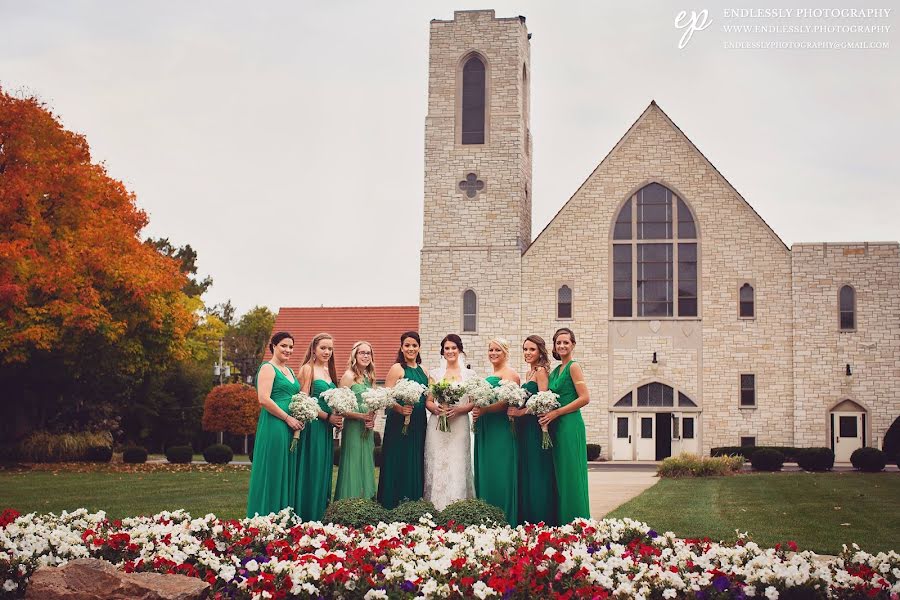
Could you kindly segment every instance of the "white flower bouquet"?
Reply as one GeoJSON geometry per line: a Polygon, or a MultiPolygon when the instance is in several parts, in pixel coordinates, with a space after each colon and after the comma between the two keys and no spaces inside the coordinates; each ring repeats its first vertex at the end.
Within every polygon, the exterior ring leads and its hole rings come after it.
{"type": "Polygon", "coordinates": [[[358,411],[358,401],[356,395],[351,389],[344,387],[332,388],[321,393],[322,398],[332,411],[333,414],[342,415],[349,413],[358,411]]]}
{"type": "MultiPolygon", "coordinates": [[[[475,378],[471,378],[464,384],[465,394],[476,407],[484,408],[497,402],[497,397],[494,389],[485,379],[475,378]]],[[[472,426],[472,431],[475,431],[475,422],[472,426]]]]}
{"type": "MultiPolygon", "coordinates": [[[[404,379],[399,380],[390,390],[390,394],[393,402],[401,406],[411,406],[418,402],[421,396],[428,387],[409,379],[404,379]]],[[[410,418],[408,414],[404,420],[404,424],[402,430],[402,435],[407,435],[410,418]]]]}
{"type": "MultiPolygon", "coordinates": [[[[502,380],[498,388],[493,388],[498,402],[505,402],[509,406],[519,408],[523,406],[529,392],[513,381],[507,380],[502,380]]],[[[514,437],[516,434],[514,418],[509,417],[510,427],[514,437]]]]}
{"type": "MultiPolygon", "coordinates": [[[[291,401],[288,407],[288,413],[294,418],[301,422],[304,426],[308,423],[318,418],[319,408],[318,401],[305,393],[301,392],[292,396],[291,401]]],[[[301,430],[294,430],[289,452],[294,452],[300,435],[301,430]]]]}
{"type": "MultiPolygon", "coordinates": [[[[364,405],[364,412],[373,413],[387,408],[393,404],[388,388],[370,388],[360,394],[364,405]]],[[[367,437],[371,435],[371,430],[364,427],[362,437],[367,437]]]]}
{"type": "MultiPolygon", "coordinates": [[[[539,416],[560,407],[558,400],[558,394],[548,391],[542,391],[533,395],[527,400],[526,407],[527,411],[531,414],[539,416]]],[[[541,426],[543,434],[542,439],[542,449],[548,449],[553,447],[552,441],[547,426],[541,426]]]]}
{"type": "MultiPolygon", "coordinates": [[[[465,395],[465,387],[459,382],[442,380],[439,382],[432,384],[430,388],[433,397],[438,404],[448,407],[459,403],[460,399],[465,395]]],[[[438,415],[438,429],[443,432],[451,432],[448,417],[444,414],[438,415]]]]}

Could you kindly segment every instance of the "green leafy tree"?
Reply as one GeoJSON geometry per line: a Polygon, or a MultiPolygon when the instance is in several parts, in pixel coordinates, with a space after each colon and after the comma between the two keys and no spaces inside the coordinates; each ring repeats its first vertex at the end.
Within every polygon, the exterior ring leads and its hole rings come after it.
{"type": "Polygon", "coordinates": [[[265,306],[256,306],[245,314],[232,326],[228,330],[226,336],[226,344],[229,358],[239,372],[242,378],[254,375],[263,357],[275,323],[275,314],[265,306]]]}

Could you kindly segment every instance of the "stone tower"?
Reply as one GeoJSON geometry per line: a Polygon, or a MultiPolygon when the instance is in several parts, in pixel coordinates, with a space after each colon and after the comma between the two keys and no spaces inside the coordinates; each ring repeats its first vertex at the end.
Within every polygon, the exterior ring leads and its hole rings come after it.
{"type": "Polygon", "coordinates": [[[521,257],[531,241],[531,138],[529,129],[530,43],[524,17],[496,18],[493,10],[455,11],[453,21],[432,20],[430,30],[428,106],[425,133],[424,233],[420,279],[420,327],[423,361],[428,368],[437,364],[440,339],[449,332],[461,334],[469,363],[483,375],[490,368],[485,354],[489,338],[502,335],[512,343],[511,366],[520,366],[521,257]]]}

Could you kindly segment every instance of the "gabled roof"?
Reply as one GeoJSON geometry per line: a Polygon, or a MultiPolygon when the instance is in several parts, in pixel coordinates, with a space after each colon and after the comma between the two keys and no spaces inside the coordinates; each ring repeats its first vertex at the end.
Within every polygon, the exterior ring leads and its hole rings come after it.
{"type": "MultiPolygon", "coordinates": [[[[339,376],[345,371],[352,345],[358,341],[365,340],[373,346],[377,378],[382,381],[394,361],[402,332],[419,329],[419,306],[379,306],[374,307],[283,307],[279,309],[272,332],[286,331],[294,335],[295,345],[289,366],[297,372],[311,340],[318,333],[327,332],[334,336],[335,362],[339,376]]],[[[267,351],[266,360],[272,355],[267,351]]]]}
{"type": "Polygon", "coordinates": [[[657,104],[654,99],[603,159],[585,180],[536,237],[525,251],[526,253],[559,216],[578,193],[592,178],[615,152],[622,146],[639,124],[653,111],[657,111],[679,136],[685,140],[691,149],[695,151],[702,159],[740,200],[747,206],[777,241],[789,252],[790,250],[781,238],[731,184],[722,174],[657,104]]]}

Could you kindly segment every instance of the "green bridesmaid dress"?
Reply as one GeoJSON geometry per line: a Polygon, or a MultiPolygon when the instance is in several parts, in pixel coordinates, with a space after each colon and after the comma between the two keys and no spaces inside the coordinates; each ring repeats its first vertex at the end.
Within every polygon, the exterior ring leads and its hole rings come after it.
{"type": "MultiPolygon", "coordinates": [[[[518,449],[518,511],[519,523],[543,523],[552,526],[558,525],[556,481],[552,450],[542,448],[542,431],[535,415],[527,414],[516,419],[516,425],[518,449]]],[[[538,384],[534,381],[528,381],[522,387],[531,395],[538,393],[538,384]]]]}
{"type": "MultiPolygon", "coordinates": [[[[377,499],[386,509],[392,509],[405,499],[418,500],[424,496],[424,449],[426,426],[425,393],[414,406],[406,436],[402,434],[404,417],[392,409],[388,408],[383,439],[383,463],[379,478],[377,499]]],[[[404,378],[428,386],[428,379],[421,367],[411,368],[404,364],[404,378]]]]}
{"type": "MultiPolygon", "coordinates": [[[[325,420],[317,418],[306,425],[300,437],[300,442],[296,450],[298,454],[297,476],[294,491],[295,509],[302,521],[321,521],[330,499],[333,467],[333,426],[325,420]]],[[[334,383],[315,378],[311,385],[310,396],[318,398],[320,409],[330,414],[331,410],[320,396],[322,392],[336,387],[334,383]]]]}
{"type": "MultiPolygon", "coordinates": [[[[483,414],[476,421],[474,447],[474,484],[477,497],[504,510],[507,521],[512,527],[518,524],[518,463],[516,443],[505,411],[483,414]]],[[[485,379],[493,387],[498,387],[501,379],[495,375],[485,379]]]]}
{"type": "MultiPolygon", "coordinates": [[[[376,492],[374,474],[374,433],[370,430],[366,430],[364,421],[345,418],[341,436],[340,459],[334,498],[337,500],[347,498],[373,498],[376,492]]],[[[361,395],[372,386],[367,379],[362,383],[355,383],[349,388],[356,394],[358,403],[357,412],[364,412],[366,407],[361,395]]]]}
{"type": "MultiPolygon", "coordinates": [[[[292,475],[297,456],[288,452],[293,433],[286,423],[263,408],[260,412],[254,444],[254,451],[249,486],[247,510],[247,516],[265,515],[295,506],[291,495],[292,475]]],[[[292,396],[299,392],[300,386],[296,377],[291,370],[292,380],[287,378],[280,369],[273,365],[275,375],[270,397],[286,413],[292,396]]],[[[258,369],[256,385],[258,389],[258,369]]]]}
{"type": "MultiPolygon", "coordinates": [[[[552,451],[557,483],[559,524],[567,524],[578,517],[590,518],[590,512],[586,452],[586,435],[584,423],[580,409],[556,418],[550,427],[553,434],[553,446],[552,451]]],[[[575,361],[570,361],[565,367],[557,366],[549,376],[549,389],[559,395],[559,404],[565,406],[575,400],[578,395],[570,374],[570,366],[575,361]]]]}

